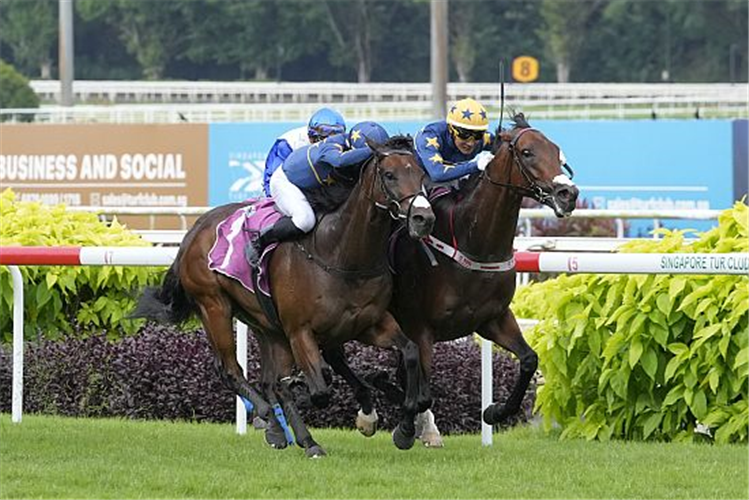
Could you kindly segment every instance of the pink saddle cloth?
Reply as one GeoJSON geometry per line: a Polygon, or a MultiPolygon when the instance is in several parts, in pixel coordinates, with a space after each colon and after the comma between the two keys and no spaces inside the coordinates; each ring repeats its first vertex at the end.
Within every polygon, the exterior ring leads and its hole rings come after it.
{"type": "MultiPolygon", "coordinates": [[[[220,273],[237,280],[248,290],[255,293],[251,275],[251,269],[245,254],[246,247],[257,238],[263,229],[274,224],[282,215],[277,209],[272,199],[266,198],[252,199],[246,207],[242,207],[216,226],[216,240],[208,255],[208,266],[210,270],[220,273]]],[[[278,244],[274,243],[267,246],[260,257],[259,272],[259,289],[264,294],[270,296],[268,269],[271,254],[278,244]]]]}

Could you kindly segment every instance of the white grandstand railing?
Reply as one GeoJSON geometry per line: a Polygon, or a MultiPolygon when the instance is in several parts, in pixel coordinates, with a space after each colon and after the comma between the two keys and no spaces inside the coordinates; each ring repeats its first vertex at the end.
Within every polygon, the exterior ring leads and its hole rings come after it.
{"type": "MultiPolygon", "coordinates": [[[[78,102],[93,101],[100,104],[161,102],[159,103],[318,103],[431,101],[433,95],[431,83],[367,83],[363,84],[347,82],[244,82],[166,81],[112,81],[78,80],[73,82],[73,92],[78,102]]],[[[508,85],[507,100],[525,101],[571,99],[578,101],[601,98],[660,98],[670,101],[681,99],[692,101],[714,100],[720,102],[733,101],[747,103],[747,83],[708,83],[686,84],[653,83],[527,83],[508,85]]],[[[467,96],[496,103],[500,95],[497,83],[456,83],[447,84],[447,99],[454,100],[467,96]]],[[[54,80],[33,80],[30,85],[42,99],[48,102],[58,102],[61,82],[54,80]]]]}
{"type": "MultiPolygon", "coordinates": [[[[71,107],[46,105],[38,109],[0,109],[0,117],[9,123],[31,119],[38,123],[176,123],[183,121],[202,123],[222,122],[303,121],[323,103],[333,105],[350,120],[426,120],[432,117],[432,90],[429,84],[402,84],[384,83],[356,84],[332,82],[314,83],[154,82],[75,81],[74,86],[75,99],[82,104],[71,107]]],[[[535,119],[655,118],[664,117],[749,118],[749,86],[745,84],[625,84],[585,83],[581,84],[512,84],[507,91],[506,105],[518,111],[524,111],[535,119]]],[[[450,83],[448,87],[448,101],[471,95],[483,102],[496,114],[500,88],[495,84],[470,84],[450,83]]],[[[56,101],[59,88],[58,81],[35,81],[31,84],[47,103],[56,101]]]]}
{"type": "MultiPolygon", "coordinates": [[[[196,104],[85,106],[66,107],[54,106],[45,106],[41,108],[20,108],[0,109],[0,120],[9,123],[21,123],[26,122],[58,124],[65,123],[118,123],[122,124],[161,123],[274,122],[278,121],[305,122],[311,114],[319,108],[318,104],[196,104]]],[[[657,103],[647,106],[622,102],[611,102],[608,106],[541,103],[542,104],[511,105],[515,111],[523,111],[531,119],[581,119],[712,118],[735,119],[749,117],[749,109],[745,106],[703,102],[666,104],[657,103]]],[[[346,103],[335,106],[351,121],[370,119],[380,121],[427,120],[432,118],[433,111],[430,103],[420,101],[395,103],[376,102],[364,103],[346,103]]],[[[492,115],[497,113],[496,109],[490,108],[492,115]]]]}

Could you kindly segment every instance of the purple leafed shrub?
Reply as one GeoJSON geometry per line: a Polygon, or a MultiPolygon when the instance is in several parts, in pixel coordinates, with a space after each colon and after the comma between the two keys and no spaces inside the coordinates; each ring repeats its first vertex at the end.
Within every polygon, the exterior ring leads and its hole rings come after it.
{"type": "MultiPolygon", "coordinates": [[[[24,412],[73,416],[120,417],[143,419],[172,419],[221,422],[233,422],[235,404],[233,394],[223,386],[214,368],[214,357],[203,331],[183,333],[172,327],[147,325],[136,335],[112,343],[103,336],[57,341],[46,340],[27,342],[24,357],[24,412]]],[[[467,340],[436,345],[431,386],[437,423],[443,432],[476,432],[480,430],[480,353],[477,343],[467,340]]],[[[332,385],[333,396],[327,409],[301,408],[306,421],[312,427],[336,427],[351,428],[358,408],[352,392],[341,378],[334,374],[332,385]]],[[[354,342],[345,346],[351,368],[360,375],[385,370],[394,382],[398,352],[368,347],[354,342]]],[[[502,402],[508,396],[518,374],[517,362],[502,351],[494,354],[494,393],[502,402]]],[[[3,344],[0,348],[0,411],[9,412],[11,408],[12,346],[3,344]]],[[[375,391],[375,405],[384,428],[392,428],[398,421],[399,409],[375,391]]],[[[248,350],[249,380],[254,383],[259,379],[259,360],[257,346],[251,335],[248,350]]],[[[526,396],[519,419],[525,421],[530,417],[536,389],[533,385],[526,396]]]]}

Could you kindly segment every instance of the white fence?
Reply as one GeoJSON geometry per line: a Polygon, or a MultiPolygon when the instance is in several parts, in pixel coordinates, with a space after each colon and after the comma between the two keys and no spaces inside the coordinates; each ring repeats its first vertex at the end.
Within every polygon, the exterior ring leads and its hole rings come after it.
{"type": "MultiPolygon", "coordinates": [[[[432,102],[432,83],[375,83],[323,82],[236,82],[106,81],[78,80],[73,82],[73,92],[77,102],[105,104],[140,103],[293,103],[361,103],[376,102],[401,103],[411,101],[432,102]]],[[[529,104],[535,102],[559,102],[565,104],[632,99],[639,103],[702,102],[715,102],[747,104],[747,90],[749,86],[745,83],[654,84],[622,83],[540,83],[508,84],[506,98],[508,102],[516,101],[529,104]]],[[[498,103],[500,86],[496,83],[447,83],[447,99],[451,101],[467,96],[489,103],[498,103]]],[[[30,85],[45,102],[59,102],[60,82],[53,80],[33,80],[30,85]]]]}
{"type": "MultiPolygon", "coordinates": [[[[14,302],[13,311],[12,423],[20,423],[22,419],[23,381],[23,323],[24,293],[22,276],[16,265],[130,265],[134,266],[167,265],[175,258],[177,248],[107,247],[64,247],[58,248],[36,247],[0,247],[0,265],[8,265],[12,278],[14,302]]],[[[603,273],[626,274],[632,273],[663,274],[732,274],[746,275],[749,269],[749,254],[565,254],[520,252],[516,254],[518,271],[540,271],[584,273],[603,273]]],[[[491,342],[483,340],[481,345],[482,355],[482,411],[493,402],[491,342]]],[[[247,328],[244,324],[237,327],[237,349],[240,354],[238,359],[246,375],[247,328]]],[[[246,433],[246,413],[241,399],[236,397],[237,433],[246,433]]],[[[492,444],[492,427],[482,422],[482,444],[487,446],[492,444]]]]}
{"type": "MultiPolygon", "coordinates": [[[[39,109],[2,109],[0,116],[12,122],[32,114],[37,123],[177,123],[181,121],[198,122],[304,121],[322,104],[333,105],[349,119],[404,120],[424,120],[432,117],[432,91],[430,83],[371,83],[365,84],[330,82],[293,83],[287,82],[171,82],[123,81],[75,81],[73,86],[75,98],[80,105],[69,107],[46,105],[39,109]]],[[[749,85],[742,83],[688,84],[533,83],[507,85],[506,106],[531,114],[534,119],[555,118],[613,118],[690,117],[740,118],[749,116],[749,85]]],[[[449,102],[469,95],[483,102],[495,115],[499,104],[499,85],[495,83],[449,83],[446,91],[449,102]]],[[[59,81],[35,80],[30,84],[46,103],[58,102],[60,87],[59,81]]]]}

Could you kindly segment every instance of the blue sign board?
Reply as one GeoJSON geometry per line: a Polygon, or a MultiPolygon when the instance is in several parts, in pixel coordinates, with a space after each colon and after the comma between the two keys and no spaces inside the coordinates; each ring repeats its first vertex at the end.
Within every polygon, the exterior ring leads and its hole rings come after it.
{"type": "Polygon", "coordinates": [[[208,202],[212,206],[241,201],[262,195],[262,180],[266,155],[277,137],[289,129],[300,125],[285,123],[221,123],[209,125],[209,179],[208,202]]]}

